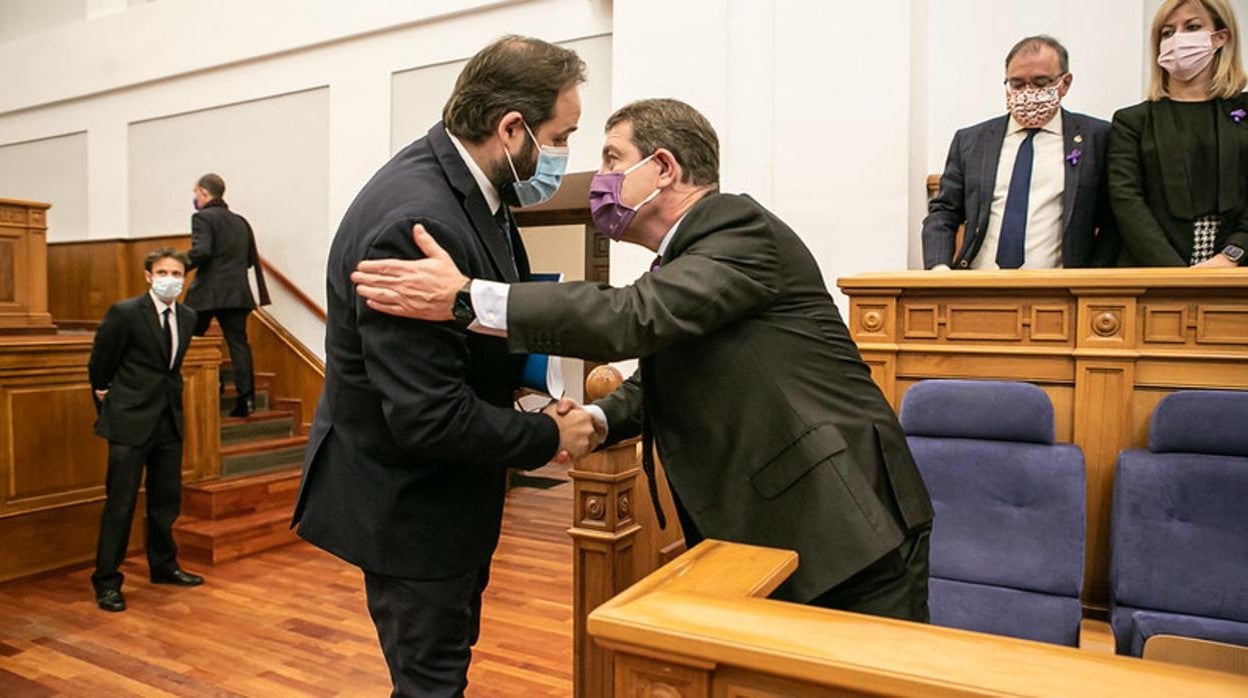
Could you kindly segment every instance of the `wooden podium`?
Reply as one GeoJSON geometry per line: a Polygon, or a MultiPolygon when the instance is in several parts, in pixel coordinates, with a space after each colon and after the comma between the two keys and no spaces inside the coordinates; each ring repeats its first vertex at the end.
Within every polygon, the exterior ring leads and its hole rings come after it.
{"type": "Polygon", "coordinates": [[[48,309],[46,230],[46,212],[51,204],[11,199],[0,199],[0,334],[37,334],[54,333],[56,329],[48,309]]]}
{"type": "Polygon", "coordinates": [[[956,378],[1030,381],[1045,390],[1054,403],[1057,440],[1080,445],[1086,458],[1088,518],[1084,603],[1095,607],[1107,604],[1109,520],[1115,461],[1120,449],[1146,447],[1149,417],[1160,398],[1180,389],[1248,389],[1248,269],[1214,270],[1172,269],[1080,269],[1076,270],[918,272],[860,275],[841,279],[838,284],[850,300],[849,328],[878,385],[896,409],[908,387],[925,378],[956,378]]]}

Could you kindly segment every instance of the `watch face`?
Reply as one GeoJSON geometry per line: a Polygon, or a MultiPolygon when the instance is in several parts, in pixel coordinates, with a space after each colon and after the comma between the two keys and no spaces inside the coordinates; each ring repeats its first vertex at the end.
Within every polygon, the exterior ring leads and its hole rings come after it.
{"type": "Polygon", "coordinates": [[[454,301],[452,312],[456,320],[467,323],[475,319],[475,312],[473,311],[470,294],[463,292],[458,292],[454,301]]]}
{"type": "Polygon", "coordinates": [[[1244,249],[1240,247],[1232,245],[1228,245],[1222,250],[1222,254],[1232,261],[1235,262],[1239,262],[1244,254],[1244,249]]]}

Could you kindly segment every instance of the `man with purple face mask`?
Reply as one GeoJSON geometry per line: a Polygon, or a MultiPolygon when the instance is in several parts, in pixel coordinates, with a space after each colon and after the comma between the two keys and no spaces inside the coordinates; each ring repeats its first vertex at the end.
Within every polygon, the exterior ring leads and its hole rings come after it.
{"type": "Polygon", "coordinates": [[[540,352],[609,362],[639,356],[639,369],[614,393],[588,407],[608,444],[642,435],[644,473],[655,478],[654,451],[660,456],[677,505],[672,513],[654,502],[660,525],[674,512],[690,547],[705,537],[798,551],[798,570],[774,593],[777,598],[824,607],[927,622],[928,544],[933,508],[895,415],[872,378],[828,292],[815,259],[795,232],[752,197],[718,192],[719,144],[711,123],[690,106],[672,99],[649,99],[627,105],[608,118],[601,166],[590,186],[590,209],[597,229],[612,240],[636,243],[657,254],[649,272],[622,289],[596,283],[501,283],[467,278],[421,225],[412,233],[427,259],[363,261],[351,279],[371,310],[429,321],[455,322],[477,332],[504,337],[511,352],[540,352]]]}
{"type": "Polygon", "coordinates": [[[922,231],[924,268],[937,270],[1090,267],[1115,265],[1120,243],[1107,198],[1104,169],[1109,123],[1060,108],[1072,82],[1067,51],[1058,41],[1045,35],[1020,40],[1006,56],[1005,98],[1007,114],[958,131],[953,138],[938,195],[931,200],[922,231]],[[957,244],[959,228],[966,225],[961,244],[957,244]]]}

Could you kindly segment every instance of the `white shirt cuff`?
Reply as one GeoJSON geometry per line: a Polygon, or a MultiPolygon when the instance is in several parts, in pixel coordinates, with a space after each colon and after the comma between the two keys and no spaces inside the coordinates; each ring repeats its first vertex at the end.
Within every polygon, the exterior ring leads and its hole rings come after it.
{"type": "Polygon", "coordinates": [[[476,320],[468,326],[470,330],[479,333],[503,337],[507,336],[507,307],[509,295],[509,284],[485,280],[473,279],[470,286],[470,293],[476,320]]]}
{"type": "MultiPolygon", "coordinates": [[[[951,271],[951,267],[947,264],[940,263],[934,266],[929,271],[951,271]]],[[[474,304],[475,302],[475,296],[474,298],[474,304]]]]}
{"type": "Polygon", "coordinates": [[[602,428],[604,435],[609,433],[609,427],[605,413],[600,407],[592,404],[587,404],[582,406],[597,425],[602,428]]]}

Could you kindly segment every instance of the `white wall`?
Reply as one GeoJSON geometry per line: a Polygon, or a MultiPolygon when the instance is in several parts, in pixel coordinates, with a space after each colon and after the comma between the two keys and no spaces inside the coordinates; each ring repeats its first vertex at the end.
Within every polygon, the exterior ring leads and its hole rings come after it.
{"type": "MultiPolygon", "coordinates": [[[[363,183],[396,149],[433,123],[461,61],[504,32],[527,34],[574,46],[590,63],[581,130],[573,139],[572,170],[595,169],[602,122],[611,110],[639,97],[672,96],[703,110],[721,134],[723,189],[750,193],[786,220],[811,247],[830,286],[842,275],[917,266],[919,225],[925,210],[924,177],[941,169],[953,130],[1002,113],[1003,54],[1022,35],[1051,32],[1070,47],[1075,81],[1068,107],[1107,118],[1115,108],[1141,100],[1146,64],[1144,34],[1159,0],[1059,0],[1039,4],[1017,0],[882,0],[864,9],[818,0],[443,0],[436,2],[293,0],[217,0],[209,13],[195,0],[101,0],[41,2],[2,0],[0,17],[24,16],[25,26],[9,23],[0,37],[0,65],[6,66],[6,90],[0,94],[0,157],[6,170],[53,199],[52,239],[79,239],[186,232],[188,172],[226,169],[232,203],[255,221],[266,253],[312,297],[322,298],[325,253],[340,216],[363,183]],[[215,150],[188,133],[198,123],[228,131],[230,143],[215,150]],[[284,95],[315,95],[313,107],[286,112],[284,95]],[[242,147],[263,132],[275,140],[264,148],[242,147]]],[[[612,248],[613,282],[628,283],[646,268],[650,253],[623,244],[612,248]]],[[[273,309],[290,326],[308,326],[298,318],[284,305],[273,309]]],[[[1,196],[25,186],[0,178],[1,196]]],[[[301,331],[300,338],[320,351],[321,337],[301,331]]],[[[1248,0],[1232,0],[1243,21],[1248,15],[1248,0]]]]}
{"type": "Polygon", "coordinates": [[[79,239],[85,236],[87,221],[87,137],[85,131],[64,135],[0,146],[0,197],[55,203],[48,213],[48,240],[53,241],[79,239]]]}
{"type": "MultiPolygon", "coordinates": [[[[86,211],[75,230],[51,230],[52,237],[75,239],[125,237],[189,232],[188,187],[202,171],[222,171],[228,187],[227,199],[255,224],[262,252],[315,299],[323,299],[325,255],[341,215],[367,179],[391,154],[394,76],[424,66],[438,66],[460,61],[503,33],[518,33],[573,44],[587,38],[587,51],[610,58],[610,0],[442,0],[432,3],[362,0],[348,4],[324,0],[217,0],[209,12],[192,0],[135,3],[124,0],[89,0],[85,19],[0,43],[0,65],[16,68],[6,72],[6,90],[0,94],[0,147],[85,131],[86,157],[62,159],[66,182],[86,182],[85,204],[53,191],[54,207],[86,211]],[[315,101],[290,111],[290,94],[315,101]],[[219,131],[225,140],[214,144],[204,131],[219,131]]],[[[323,351],[323,332],[288,298],[270,310],[315,352],[323,351]]],[[[601,96],[587,113],[606,119],[610,64],[589,66],[601,96]]],[[[19,147],[16,168],[30,170],[37,153],[19,147]]],[[[440,107],[447,95],[443,90],[422,100],[440,107]]]]}

